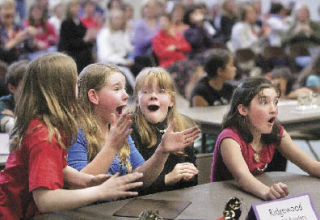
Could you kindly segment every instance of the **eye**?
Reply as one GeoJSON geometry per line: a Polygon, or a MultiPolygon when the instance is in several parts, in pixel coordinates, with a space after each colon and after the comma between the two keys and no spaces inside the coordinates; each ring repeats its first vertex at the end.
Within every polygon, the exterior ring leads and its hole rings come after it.
{"type": "Polygon", "coordinates": [[[166,93],[166,90],[165,89],[161,89],[160,88],[159,93],[162,94],[166,93]]]}
{"type": "Polygon", "coordinates": [[[148,90],[147,89],[143,89],[141,90],[142,94],[148,94],[148,90]]]}

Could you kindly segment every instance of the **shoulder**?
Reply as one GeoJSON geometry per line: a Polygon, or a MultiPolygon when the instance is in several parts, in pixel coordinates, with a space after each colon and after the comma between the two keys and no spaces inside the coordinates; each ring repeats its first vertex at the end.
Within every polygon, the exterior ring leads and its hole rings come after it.
{"type": "Polygon", "coordinates": [[[243,140],[240,136],[236,130],[237,129],[227,128],[225,129],[223,129],[221,133],[220,133],[218,137],[217,142],[220,143],[225,139],[228,138],[232,139],[238,143],[240,146],[243,141],[243,140]]]}

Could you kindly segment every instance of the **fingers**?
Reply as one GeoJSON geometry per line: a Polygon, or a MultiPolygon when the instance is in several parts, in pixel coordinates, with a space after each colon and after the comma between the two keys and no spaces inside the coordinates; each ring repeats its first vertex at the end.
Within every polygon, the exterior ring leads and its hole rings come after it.
{"type": "Polygon", "coordinates": [[[167,129],[166,128],[166,132],[173,132],[174,130],[174,126],[175,128],[174,123],[175,125],[175,119],[173,119],[170,123],[167,129]]]}
{"type": "Polygon", "coordinates": [[[269,196],[271,200],[276,199],[277,199],[285,197],[289,194],[287,185],[280,182],[281,183],[273,184],[270,188],[269,196]]]}

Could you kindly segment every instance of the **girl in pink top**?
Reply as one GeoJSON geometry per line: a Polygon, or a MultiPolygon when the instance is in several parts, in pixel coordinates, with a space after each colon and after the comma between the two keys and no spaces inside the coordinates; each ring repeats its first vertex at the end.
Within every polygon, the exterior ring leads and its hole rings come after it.
{"type": "Polygon", "coordinates": [[[276,148],[288,159],[307,172],[311,175],[320,176],[320,162],[314,160],[305,153],[294,143],[289,135],[276,119],[278,112],[277,106],[280,95],[280,90],[267,79],[260,77],[252,77],[243,82],[234,92],[229,111],[225,117],[222,125],[223,130],[218,137],[214,151],[212,168],[211,173],[211,182],[220,181],[234,178],[239,184],[241,188],[265,200],[271,200],[286,197],[289,193],[287,185],[281,182],[268,186],[256,179],[255,176],[263,173],[271,161],[276,148]]]}

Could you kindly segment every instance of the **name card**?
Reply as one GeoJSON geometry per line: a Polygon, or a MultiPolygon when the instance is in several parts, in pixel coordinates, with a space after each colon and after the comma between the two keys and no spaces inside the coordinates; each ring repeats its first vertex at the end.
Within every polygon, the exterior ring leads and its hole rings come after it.
{"type": "MultiPolygon", "coordinates": [[[[311,198],[309,194],[302,194],[294,196],[288,197],[281,199],[265,202],[254,204],[252,206],[255,217],[255,219],[260,220],[316,220],[320,219],[318,215],[314,209],[313,204],[311,198]]],[[[252,217],[248,219],[253,219],[252,217]]]]}

